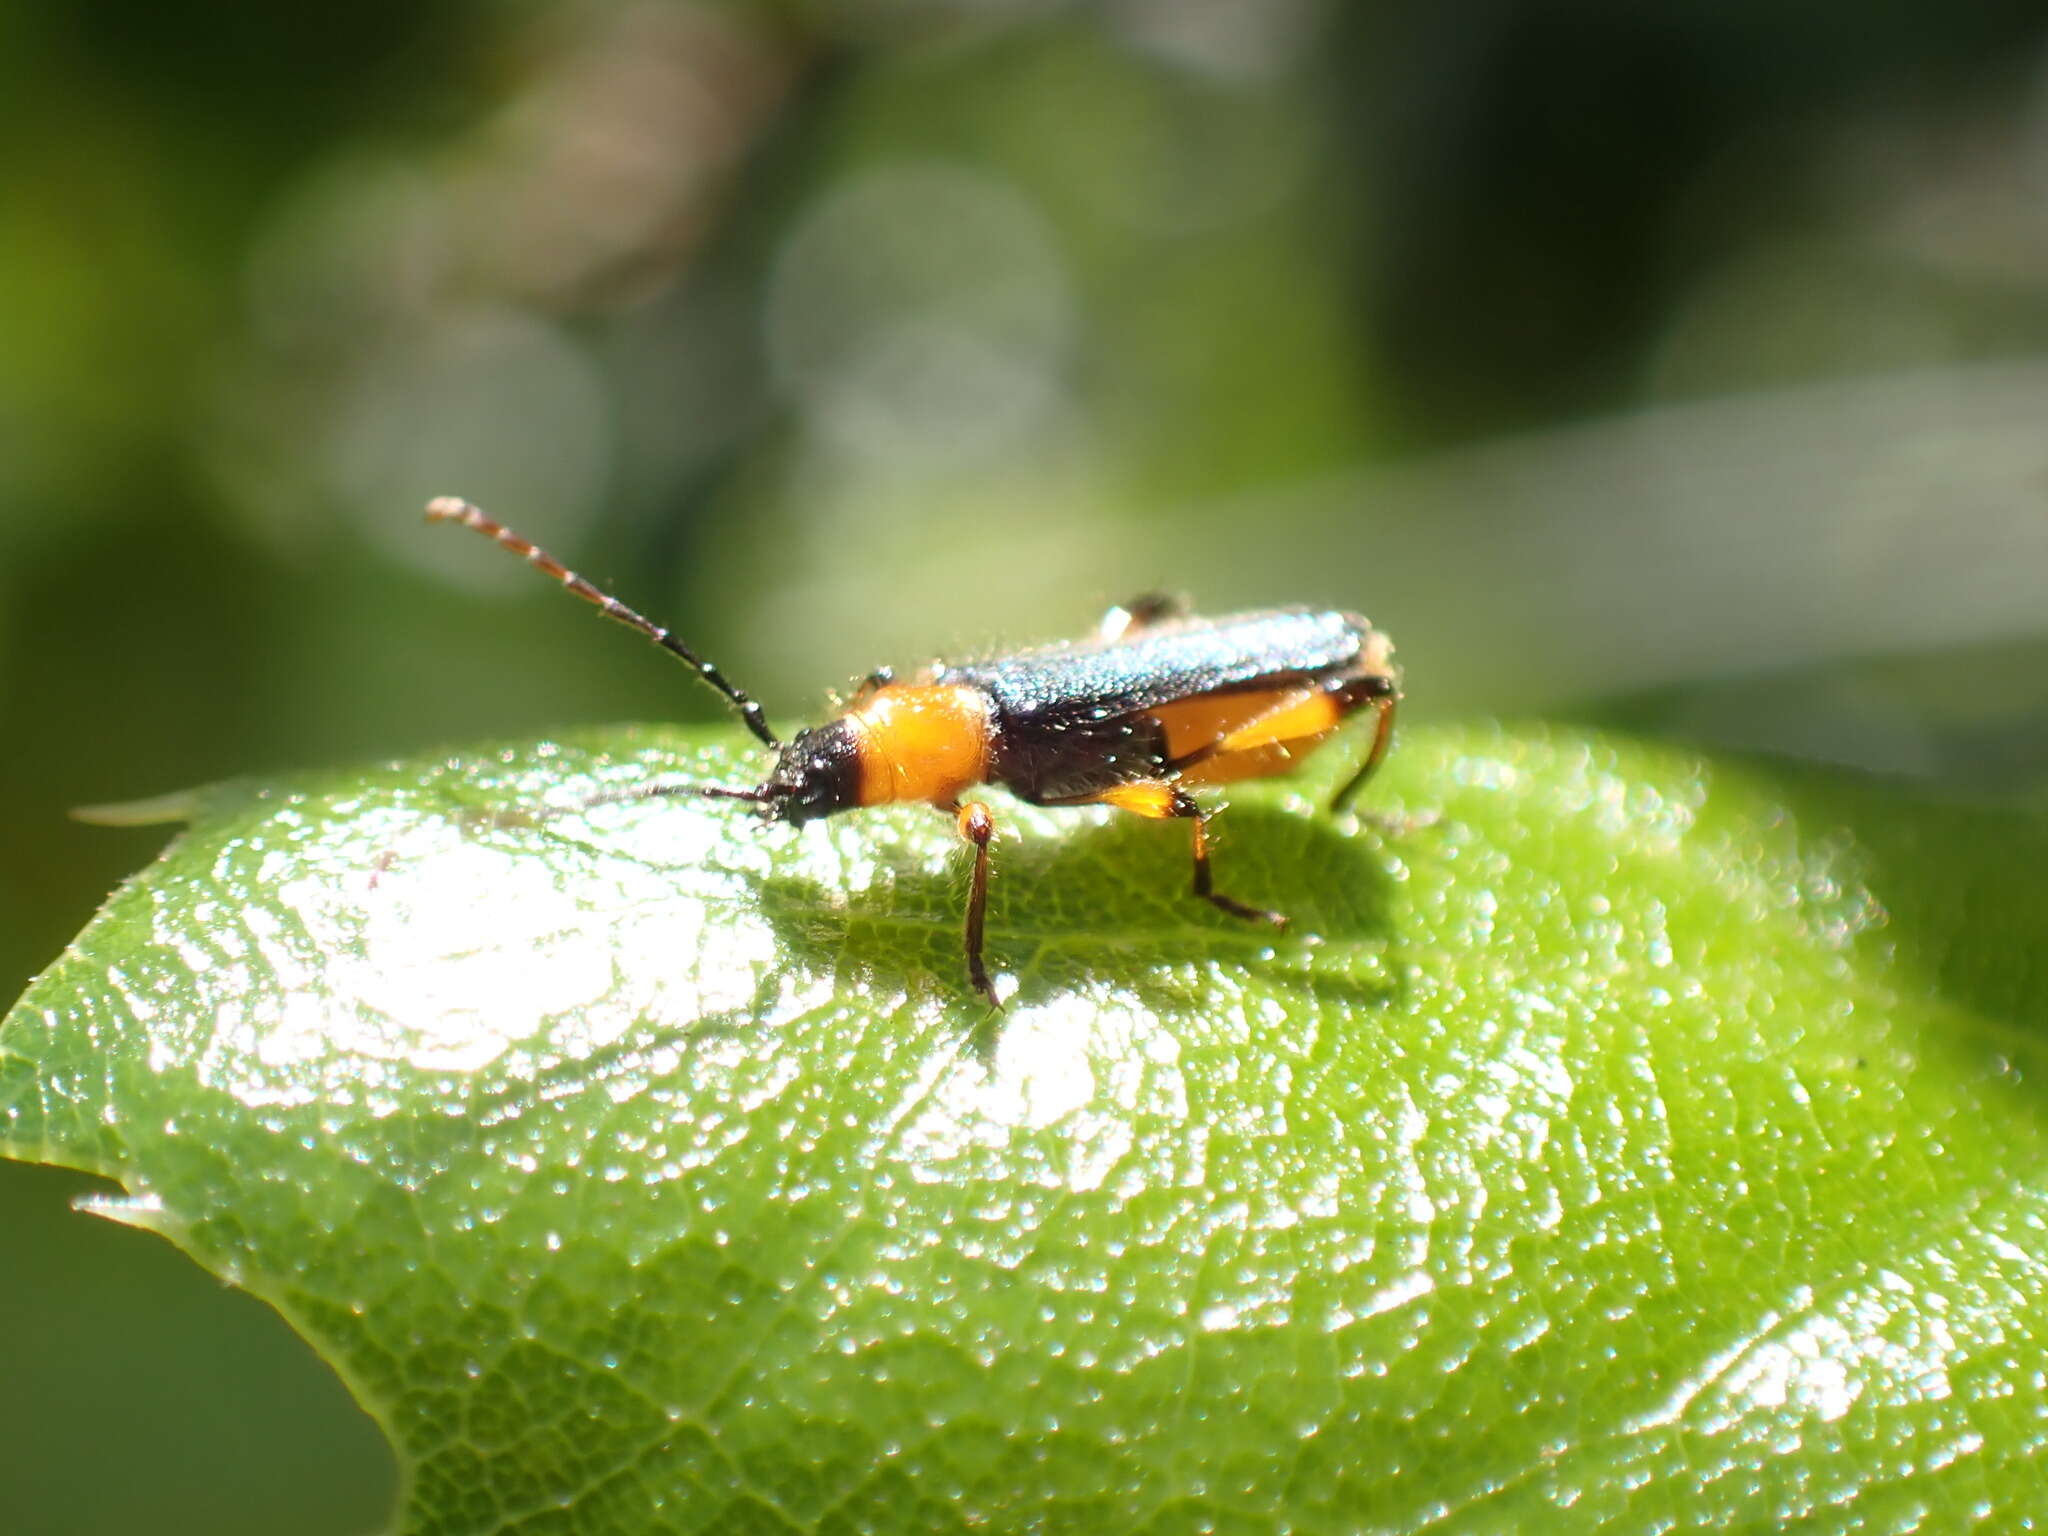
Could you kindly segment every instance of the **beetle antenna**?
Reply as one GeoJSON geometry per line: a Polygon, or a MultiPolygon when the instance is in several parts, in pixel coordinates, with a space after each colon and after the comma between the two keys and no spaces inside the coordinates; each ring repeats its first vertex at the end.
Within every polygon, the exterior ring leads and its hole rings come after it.
{"type": "Polygon", "coordinates": [[[767,808],[775,797],[767,786],[745,788],[677,783],[658,783],[652,785],[602,792],[585,800],[581,808],[586,809],[601,805],[679,796],[732,799],[767,808]]]}
{"type": "MultiPolygon", "coordinates": [[[[570,592],[597,607],[604,616],[634,629],[683,661],[736,708],[750,731],[771,750],[782,746],[768,725],[762,707],[730,682],[712,664],[696,655],[671,633],[597,588],[544,550],[491,518],[470,502],[457,497],[439,497],[427,504],[426,517],[431,522],[455,521],[491,539],[563,585],[570,592]]],[[[753,798],[727,791],[727,797],[753,798]]]]}

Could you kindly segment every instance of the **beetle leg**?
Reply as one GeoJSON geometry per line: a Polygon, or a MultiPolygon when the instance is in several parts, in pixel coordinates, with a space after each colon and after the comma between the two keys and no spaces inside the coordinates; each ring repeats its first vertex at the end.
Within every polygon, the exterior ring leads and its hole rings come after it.
{"type": "Polygon", "coordinates": [[[958,807],[955,814],[960,835],[975,846],[975,857],[964,929],[964,950],[971,984],[998,1013],[1003,1009],[984,964],[984,922],[990,867],[990,845],[995,829],[994,819],[986,804],[969,802],[958,807]]]}
{"type": "Polygon", "coordinates": [[[1207,832],[1208,815],[1186,791],[1176,790],[1175,816],[1192,818],[1193,893],[1225,912],[1237,917],[1283,927],[1288,921],[1284,914],[1250,906],[1213,890],[1207,832]]]}
{"type": "Polygon", "coordinates": [[[878,691],[894,682],[895,676],[893,669],[885,666],[875,669],[864,678],[856,689],[847,709],[857,709],[878,691]]]}
{"type": "Polygon", "coordinates": [[[1398,696],[1390,679],[1374,678],[1385,690],[1368,699],[1377,716],[1371,745],[1364,763],[1336,794],[1331,803],[1332,812],[1341,811],[1378,768],[1391,744],[1398,696]]]}
{"type": "Polygon", "coordinates": [[[1164,622],[1186,616],[1188,609],[1186,599],[1175,596],[1153,592],[1141,594],[1109,610],[1098,627],[1097,638],[1104,643],[1113,643],[1164,622]]]}
{"type": "Polygon", "coordinates": [[[1095,798],[1101,802],[1154,819],[1192,819],[1193,893],[1230,915],[1283,927],[1287,920],[1284,914],[1250,906],[1213,890],[1207,831],[1208,814],[1188,791],[1166,782],[1146,781],[1117,786],[1095,798]]]}

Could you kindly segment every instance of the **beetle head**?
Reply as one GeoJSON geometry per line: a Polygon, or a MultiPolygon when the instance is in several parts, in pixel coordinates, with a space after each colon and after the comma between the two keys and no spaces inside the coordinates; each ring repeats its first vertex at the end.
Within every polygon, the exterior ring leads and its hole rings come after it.
{"type": "Polygon", "coordinates": [[[763,819],[800,825],[857,806],[860,780],[857,743],[850,727],[842,720],[801,731],[780,748],[777,760],[765,783],[745,790],[707,787],[699,792],[712,797],[750,802],[763,819]]]}

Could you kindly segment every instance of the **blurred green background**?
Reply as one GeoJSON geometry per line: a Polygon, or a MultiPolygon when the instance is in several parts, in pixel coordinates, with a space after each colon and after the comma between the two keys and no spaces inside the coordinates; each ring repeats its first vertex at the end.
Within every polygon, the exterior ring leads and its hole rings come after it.
{"type": "MultiPolygon", "coordinates": [[[[429,495],[464,493],[687,636],[790,722],[871,665],[1078,631],[1131,591],[1186,590],[1212,610],[1287,600],[1362,608],[1401,642],[1414,718],[1536,711],[1984,786],[2035,783],[2048,733],[2048,30],[2039,3],[1340,3],[1330,0],[787,4],[373,2],[337,9],[0,3],[0,659],[0,989],[11,997],[162,837],[76,826],[65,810],[211,780],[622,719],[714,716],[682,672],[474,540],[419,522],[429,495]]],[[[216,1284],[157,1239],[68,1211],[90,1180],[0,1167],[0,1523],[12,1532],[363,1532],[389,1505],[391,1462],[339,1383],[261,1306],[216,1284]]]]}

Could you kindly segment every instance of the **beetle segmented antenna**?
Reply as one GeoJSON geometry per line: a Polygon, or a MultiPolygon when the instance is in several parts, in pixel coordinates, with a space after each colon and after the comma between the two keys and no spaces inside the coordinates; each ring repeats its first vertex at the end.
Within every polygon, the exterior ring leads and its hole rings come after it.
{"type": "Polygon", "coordinates": [[[714,665],[696,655],[670,632],[595,587],[543,549],[490,518],[470,502],[457,497],[439,497],[427,504],[426,517],[431,522],[455,521],[491,539],[563,585],[570,592],[595,606],[604,616],[632,628],[688,664],[705,681],[735,706],[751,732],[771,750],[782,746],[768,725],[762,707],[725,678],[714,665]]]}
{"type": "Polygon", "coordinates": [[[583,803],[583,808],[652,799],[682,796],[737,800],[763,807],[771,805],[773,795],[767,786],[741,788],[711,785],[661,783],[599,793],[583,803]]]}

